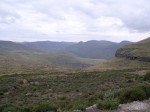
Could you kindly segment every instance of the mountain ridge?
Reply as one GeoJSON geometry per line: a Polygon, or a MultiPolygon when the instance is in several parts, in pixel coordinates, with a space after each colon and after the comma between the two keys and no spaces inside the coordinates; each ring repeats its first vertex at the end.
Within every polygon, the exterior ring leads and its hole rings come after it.
{"type": "Polygon", "coordinates": [[[44,41],[31,42],[21,43],[24,45],[33,49],[36,49],[45,52],[62,52],[71,53],[82,58],[86,58],[103,59],[110,59],[115,56],[115,53],[118,48],[120,48],[125,45],[132,43],[132,42],[127,41],[123,41],[119,43],[115,42],[107,41],[103,40],[99,41],[95,40],[89,40],[91,41],[83,42],[82,41],[77,43],[71,42],[60,42],[44,41]]]}
{"type": "Polygon", "coordinates": [[[115,56],[119,58],[125,58],[131,60],[135,60],[147,62],[150,62],[150,37],[148,38],[133,44],[125,46],[124,47],[117,50],[115,56]]]}

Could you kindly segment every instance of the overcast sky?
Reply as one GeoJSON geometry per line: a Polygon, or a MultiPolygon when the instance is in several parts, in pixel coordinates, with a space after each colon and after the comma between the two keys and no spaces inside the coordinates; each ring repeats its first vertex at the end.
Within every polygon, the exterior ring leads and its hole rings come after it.
{"type": "Polygon", "coordinates": [[[124,40],[137,41],[141,40],[150,36],[150,0],[0,0],[0,40],[23,41],[39,41],[43,40],[58,41],[76,41],[99,40],[107,40],[114,41],[118,42],[124,40]]]}

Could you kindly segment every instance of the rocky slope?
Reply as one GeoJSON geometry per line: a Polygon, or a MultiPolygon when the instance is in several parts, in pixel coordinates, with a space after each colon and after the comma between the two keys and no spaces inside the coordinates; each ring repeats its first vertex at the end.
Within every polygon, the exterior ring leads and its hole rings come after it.
{"type": "Polygon", "coordinates": [[[126,46],[122,48],[118,49],[115,55],[116,57],[121,58],[125,58],[131,60],[135,60],[147,62],[150,62],[150,37],[142,41],[129,45],[126,46]]]}

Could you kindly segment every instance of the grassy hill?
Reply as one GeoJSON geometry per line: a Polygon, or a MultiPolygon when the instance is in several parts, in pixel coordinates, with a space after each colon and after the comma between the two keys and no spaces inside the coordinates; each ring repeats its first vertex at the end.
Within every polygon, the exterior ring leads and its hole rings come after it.
{"type": "Polygon", "coordinates": [[[148,38],[146,39],[131,45],[128,45],[122,48],[117,51],[116,56],[120,55],[118,54],[123,55],[129,55],[135,57],[150,57],[150,38],[148,38]]]}
{"type": "Polygon", "coordinates": [[[117,50],[116,55],[115,53],[116,57],[115,57],[109,61],[105,63],[96,65],[97,66],[89,67],[88,70],[99,70],[116,69],[129,69],[138,68],[136,69],[143,68],[149,68],[150,66],[150,38],[147,38],[147,39],[140,41],[139,42],[128,45],[125,46],[117,50]]]}
{"type": "Polygon", "coordinates": [[[0,41],[0,73],[4,73],[2,74],[9,73],[16,73],[33,72],[37,72],[46,71],[57,68],[61,69],[66,68],[73,68],[78,69],[87,67],[91,66],[100,62],[103,62],[104,60],[85,59],[72,55],[74,54],[58,52],[57,53],[51,52],[41,52],[41,51],[30,48],[19,43],[12,42],[8,41],[0,41]]]}
{"type": "Polygon", "coordinates": [[[32,49],[25,46],[21,44],[9,41],[0,41],[0,53],[3,54],[1,53],[12,52],[20,51],[24,52],[25,51],[32,52],[32,49]]]}

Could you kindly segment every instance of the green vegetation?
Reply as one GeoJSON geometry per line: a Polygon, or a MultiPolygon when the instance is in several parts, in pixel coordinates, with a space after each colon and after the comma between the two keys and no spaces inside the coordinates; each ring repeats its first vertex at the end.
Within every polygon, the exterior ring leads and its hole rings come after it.
{"type": "Polygon", "coordinates": [[[119,103],[118,99],[105,99],[103,100],[99,100],[97,104],[97,108],[100,109],[104,109],[108,110],[109,109],[110,110],[117,109],[119,104],[119,103]]]}
{"type": "Polygon", "coordinates": [[[9,105],[5,104],[0,106],[0,112],[46,112],[50,111],[55,112],[57,111],[57,107],[53,105],[46,103],[44,104],[36,104],[32,105],[32,104],[29,106],[24,105],[20,106],[12,105],[14,104],[9,105]]]}
{"type": "Polygon", "coordinates": [[[0,77],[0,107],[1,111],[8,110],[19,112],[22,110],[21,112],[36,112],[35,110],[37,109],[37,112],[43,112],[50,110],[54,110],[58,109],[65,110],[77,110],[75,109],[84,110],[88,107],[97,103],[98,101],[98,108],[103,109],[116,109],[119,103],[125,102],[129,102],[135,100],[142,100],[148,98],[150,94],[150,86],[148,82],[149,81],[145,81],[143,76],[139,76],[131,73],[135,71],[134,69],[131,70],[116,70],[101,72],[77,72],[73,73],[59,72],[48,72],[36,74],[19,74],[5,75],[0,77]],[[133,80],[130,82],[127,80],[133,80]]]}
{"type": "Polygon", "coordinates": [[[121,103],[125,103],[139,100],[139,101],[143,100],[147,98],[146,93],[143,89],[144,88],[138,87],[134,88],[125,89],[121,91],[119,96],[120,102],[121,103]]]}
{"type": "Polygon", "coordinates": [[[92,66],[86,69],[91,71],[92,70],[96,71],[95,70],[99,71],[103,70],[107,70],[114,69],[116,70],[129,69],[136,69],[134,70],[138,69],[136,70],[143,69],[149,69],[150,63],[150,62],[144,62],[136,60],[131,60],[123,58],[118,58],[116,57],[106,62],[93,66],[92,66]]]}
{"type": "Polygon", "coordinates": [[[145,76],[144,75],[144,80],[147,81],[149,81],[150,83],[150,72],[147,72],[145,76]]]}
{"type": "Polygon", "coordinates": [[[150,85],[146,86],[142,86],[134,87],[119,89],[116,90],[115,88],[115,90],[106,92],[103,97],[103,100],[99,100],[97,104],[97,108],[102,109],[107,109],[111,110],[113,109],[117,109],[119,104],[126,103],[134,101],[141,101],[149,98],[150,96],[150,85]]]}

